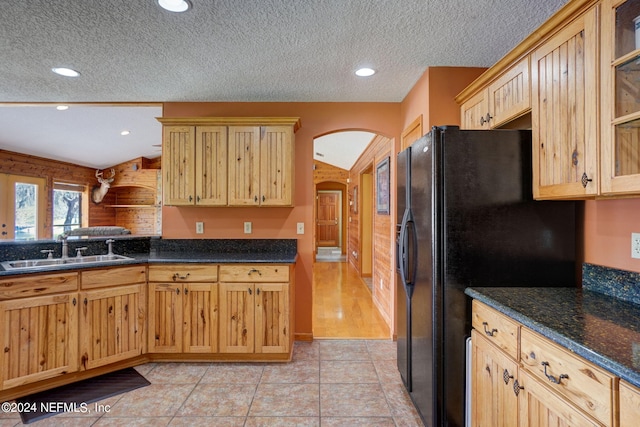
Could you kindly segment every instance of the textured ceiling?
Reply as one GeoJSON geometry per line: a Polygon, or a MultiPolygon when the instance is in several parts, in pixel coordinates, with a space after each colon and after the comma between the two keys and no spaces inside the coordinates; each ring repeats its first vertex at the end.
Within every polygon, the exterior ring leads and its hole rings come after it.
{"type": "MultiPolygon", "coordinates": [[[[170,13],[158,7],[155,0],[22,0],[3,1],[0,10],[0,103],[65,102],[137,102],[198,101],[401,102],[428,66],[491,66],[564,4],[566,0],[193,0],[193,9],[181,14],[170,13]],[[55,75],[49,70],[60,65],[80,71],[81,77],[70,79],[55,75]],[[358,78],[352,72],[363,64],[379,71],[372,78],[358,78]]],[[[0,128],[0,136],[6,137],[11,131],[0,128]]]]}

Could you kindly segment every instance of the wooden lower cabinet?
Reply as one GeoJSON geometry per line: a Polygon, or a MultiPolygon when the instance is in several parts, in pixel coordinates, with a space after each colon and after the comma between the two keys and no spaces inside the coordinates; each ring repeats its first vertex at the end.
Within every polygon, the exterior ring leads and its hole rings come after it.
{"type": "Polygon", "coordinates": [[[619,386],[620,416],[620,427],[632,427],[637,426],[640,422],[640,389],[639,389],[624,381],[620,381],[619,386]]]}
{"type": "MultiPolygon", "coordinates": [[[[512,426],[516,427],[603,426],[617,426],[617,378],[611,374],[516,322],[512,319],[474,299],[473,303],[472,358],[472,406],[471,425],[477,427],[512,426]],[[508,341],[515,339],[520,352],[515,355],[510,352],[512,345],[504,346],[502,341],[493,338],[502,334],[508,341]],[[510,322],[516,326],[516,331],[510,331],[510,322]]],[[[620,384],[620,427],[624,426],[623,418],[636,425],[639,417],[640,391],[624,392],[620,384]],[[633,409],[625,411],[624,405],[633,409]]]]}
{"type": "Polygon", "coordinates": [[[145,289],[144,284],[138,284],[80,292],[80,316],[79,325],[80,347],[80,370],[86,370],[116,362],[143,354],[146,318],[145,289]]]}
{"type": "Polygon", "coordinates": [[[218,285],[214,283],[150,283],[149,288],[148,349],[150,353],[217,353],[217,291],[218,285]]]}
{"type": "Polygon", "coordinates": [[[518,378],[518,364],[474,329],[472,335],[473,350],[472,363],[473,376],[472,381],[472,427],[513,427],[518,425],[518,396],[514,390],[514,383],[518,378]]]}
{"type": "Polygon", "coordinates": [[[0,338],[4,351],[0,352],[0,377],[3,390],[59,376],[76,371],[78,367],[78,294],[75,292],[37,297],[14,299],[0,302],[0,338]]]}
{"type": "Polygon", "coordinates": [[[220,341],[220,352],[225,353],[288,353],[290,348],[289,311],[289,283],[220,283],[221,304],[220,315],[221,320],[220,341]]]}
{"type": "Polygon", "coordinates": [[[572,426],[576,427],[591,426],[598,427],[603,425],[589,418],[560,396],[556,395],[544,385],[530,375],[525,370],[521,370],[519,376],[519,384],[522,388],[520,391],[520,406],[519,427],[543,427],[572,426]]]}
{"type": "Polygon", "coordinates": [[[220,353],[268,353],[289,354],[292,347],[292,334],[290,328],[290,317],[292,310],[292,286],[290,280],[292,273],[289,265],[221,265],[220,270],[220,353]]]}

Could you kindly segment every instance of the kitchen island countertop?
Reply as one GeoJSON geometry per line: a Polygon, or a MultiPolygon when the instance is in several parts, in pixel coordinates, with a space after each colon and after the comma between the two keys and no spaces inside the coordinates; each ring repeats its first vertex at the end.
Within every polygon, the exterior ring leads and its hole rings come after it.
{"type": "Polygon", "coordinates": [[[596,292],[575,288],[489,288],[467,288],[466,294],[508,316],[589,361],[607,370],[635,386],[640,388],[640,306],[629,302],[596,292]]]}

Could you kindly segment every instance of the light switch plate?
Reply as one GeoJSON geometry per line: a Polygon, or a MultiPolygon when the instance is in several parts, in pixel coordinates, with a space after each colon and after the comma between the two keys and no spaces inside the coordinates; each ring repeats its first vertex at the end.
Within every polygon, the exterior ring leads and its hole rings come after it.
{"type": "Polygon", "coordinates": [[[204,223],[202,222],[196,222],[196,234],[203,234],[204,232],[204,223]]]}
{"type": "Polygon", "coordinates": [[[635,259],[640,259],[640,233],[632,233],[631,236],[631,257],[635,259]]]}
{"type": "Polygon", "coordinates": [[[252,223],[250,222],[244,222],[244,233],[247,234],[251,234],[252,232],[252,223]]]}
{"type": "Polygon", "coordinates": [[[298,222],[297,225],[297,234],[302,235],[304,234],[304,223],[302,222],[298,222]]]}

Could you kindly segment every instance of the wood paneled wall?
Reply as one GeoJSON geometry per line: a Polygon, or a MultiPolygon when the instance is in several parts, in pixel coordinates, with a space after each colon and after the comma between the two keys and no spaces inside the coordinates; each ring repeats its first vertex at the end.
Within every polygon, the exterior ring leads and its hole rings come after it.
{"type": "MultiPolygon", "coordinates": [[[[35,156],[21,154],[8,151],[0,150],[0,172],[26,176],[46,178],[47,204],[46,210],[47,214],[45,227],[47,234],[41,238],[53,238],[51,223],[53,216],[53,183],[57,181],[83,185],[89,190],[97,183],[95,176],[95,169],[85,167],[35,156]]],[[[115,224],[115,211],[110,208],[104,208],[89,201],[88,226],[111,225],[115,224]]],[[[104,200],[103,204],[109,204],[108,200],[104,200]]]]}
{"type": "MultiPolygon", "coordinates": [[[[372,209],[373,213],[372,288],[374,302],[387,322],[391,327],[394,313],[394,269],[393,257],[394,253],[394,230],[392,225],[393,211],[388,214],[377,214],[374,197],[372,209]]],[[[395,193],[395,162],[394,143],[391,139],[378,135],[371,142],[349,172],[350,178],[348,193],[353,195],[353,187],[359,183],[360,174],[369,169],[373,166],[373,180],[374,194],[377,194],[376,181],[376,167],[383,159],[390,157],[390,193],[395,193]]],[[[347,254],[349,260],[360,272],[360,216],[364,207],[361,203],[362,195],[359,188],[357,213],[350,212],[351,220],[349,224],[349,244],[347,254]],[[358,253],[357,259],[353,254],[354,251],[358,253]]],[[[390,203],[391,208],[394,203],[390,203]]]]}
{"type": "Polygon", "coordinates": [[[116,175],[110,190],[99,205],[90,201],[91,189],[98,184],[95,175],[95,169],[39,157],[0,150],[0,172],[33,177],[44,177],[46,181],[47,202],[45,227],[47,234],[40,238],[53,238],[51,223],[53,215],[53,182],[63,182],[84,185],[87,190],[88,208],[88,218],[83,218],[83,226],[109,226],[116,225],[128,228],[135,234],[160,234],[161,226],[160,206],[159,159],[138,158],[115,166],[116,175]],[[115,209],[112,205],[148,205],[151,207],[115,209]]]}

